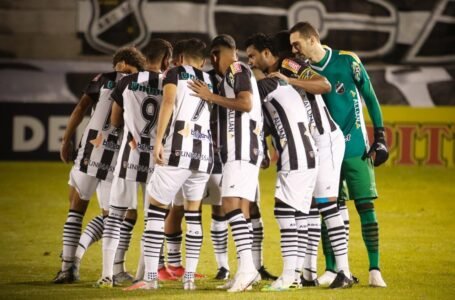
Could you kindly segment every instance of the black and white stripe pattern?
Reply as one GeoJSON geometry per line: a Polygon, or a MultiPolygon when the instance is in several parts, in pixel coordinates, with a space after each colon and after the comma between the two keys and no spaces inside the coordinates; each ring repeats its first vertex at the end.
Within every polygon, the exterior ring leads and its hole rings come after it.
{"type": "Polygon", "coordinates": [[[345,201],[341,201],[343,202],[339,202],[339,211],[341,216],[342,216],[345,228],[346,234],[346,241],[347,245],[349,241],[350,225],[349,214],[345,201]]]}
{"type": "Polygon", "coordinates": [[[74,260],[75,253],[78,246],[79,240],[81,236],[83,214],[80,213],[73,210],[69,210],[66,221],[64,225],[63,234],[63,242],[62,265],[62,270],[67,270],[71,265],[74,260]]]}
{"type": "Polygon", "coordinates": [[[194,277],[199,259],[201,246],[202,246],[203,236],[201,220],[201,211],[184,211],[187,230],[185,236],[185,249],[186,253],[185,258],[186,258],[185,273],[186,276],[194,277]]]}
{"type": "Polygon", "coordinates": [[[227,265],[228,247],[227,249],[228,237],[228,225],[225,217],[217,216],[212,214],[211,229],[211,238],[218,267],[218,268],[225,267],[226,269],[230,269],[227,265]]]}
{"type": "Polygon", "coordinates": [[[315,168],[316,164],[316,148],[313,140],[308,131],[308,120],[303,102],[298,100],[300,100],[300,96],[296,90],[291,86],[276,79],[269,78],[258,81],[258,85],[263,105],[266,122],[271,131],[273,144],[279,153],[279,159],[277,163],[278,170],[301,170],[315,168]]]}
{"type": "Polygon", "coordinates": [[[148,280],[157,279],[158,266],[159,262],[160,255],[164,241],[165,236],[164,231],[164,222],[166,215],[168,211],[167,209],[160,208],[150,204],[147,213],[147,220],[146,229],[143,234],[144,242],[144,257],[145,267],[144,280],[148,280]]]}
{"type": "Polygon", "coordinates": [[[102,238],[104,227],[104,220],[102,215],[98,215],[88,223],[85,229],[80,238],[78,247],[76,251],[76,258],[81,259],[90,245],[96,242],[102,238]]]}
{"type": "Polygon", "coordinates": [[[119,81],[111,96],[117,104],[123,108],[124,130],[124,134],[119,153],[115,170],[115,174],[126,180],[147,183],[153,171],[154,162],[152,156],[153,148],[155,141],[157,120],[162,98],[162,91],[163,75],[159,73],[144,71],[124,77],[123,79],[119,81]]]}
{"type": "Polygon", "coordinates": [[[311,207],[307,220],[308,232],[308,239],[305,257],[304,262],[304,266],[303,275],[306,280],[313,280],[317,278],[317,261],[318,247],[321,236],[321,219],[319,213],[318,207],[311,207]]]}
{"type": "Polygon", "coordinates": [[[125,271],[125,260],[126,252],[128,251],[132,235],[132,231],[136,222],[136,219],[124,219],[121,225],[120,230],[120,235],[119,244],[117,250],[115,254],[114,265],[114,275],[125,271]]]}
{"type": "Polygon", "coordinates": [[[220,95],[231,99],[235,98],[237,93],[248,89],[252,94],[252,109],[249,113],[223,108],[220,107],[219,113],[218,136],[218,144],[221,149],[221,156],[223,163],[230,161],[239,160],[246,161],[252,164],[259,166],[262,160],[263,151],[261,140],[260,142],[263,122],[262,112],[257,84],[255,79],[250,69],[246,64],[239,62],[235,62],[229,67],[225,76],[220,84],[220,95]]]}
{"type": "Polygon", "coordinates": [[[297,261],[295,271],[299,277],[303,269],[304,261],[305,256],[308,242],[308,215],[296,210],[296,216],[295,216],[297,228],[298,240],[297,261]]]}
{"type": "Polygon", "coordinates": [[[212,83],[209,74],[191,66],[178,66],[167,71],[164,80],[163,85],[172,84],[177,88],[173,114],[169,129],[169,135],[166,137],[164,145],[164,156],[170,166],[188,169],[210,173],[213,167],[213,151],[212,138],[210,128],[210,122],[211,108],[208,102],[192,95],[193,93],[188,87],[188,80],[200,80],[204,82],[208,85],[210,90],[212,90],[212,83]]]}
{"type": "Polygon", "coordinates": [[[318,204],[318,208],[321,214],[326,225],[328,234],[333,252],[335,256],[347,255],[346,235],[344,223],[342,218],[338,210],[337,204],[333,202],[334,203],[322,203],[318,204]]]}
{"type": "Polygon", "coordinates": [[[171,234],[167,234],[165,235],[166,239],[167,249],[167,261],[168,265],[175,267],[179,267],[182,263],[181,254],[182,232],[181,231],[171,234]]]}
{"type": "Polygon", "coordinates": [[[264,235],[263,228],[263,224],[262,219],[260,214],[256,214],[258,215],[251,215],[251,220],[253,232],[252,254],[254,263],[256,268],[259,269],[263,264],[263,258],[262,251],[264,235]]]}
{"type": "Polygon", "coordinates": [[[245,218],[242,213],[240,209],[236,209],[226,214],[226,218],[227,218],[230,225],[234,241],[235,242],[237,255],[244,251],[251,251],[251,245],[252,245],[250,236],[250,232],[245,218]]]}
{"type": "MultiPolygon", "coordinates": [[[[281,240],[281,252],[283,259],[283,263],[286,264],[286,258],[289,257],[297,258],[298,248],[298,239],[296,223],[296,210],[293,208],[282,202],[276,202],[274,210],[274,215],[278,223],[280,228],[281,240]]],[[[294,271],[295,265],[291,267],[294,271]]]]}

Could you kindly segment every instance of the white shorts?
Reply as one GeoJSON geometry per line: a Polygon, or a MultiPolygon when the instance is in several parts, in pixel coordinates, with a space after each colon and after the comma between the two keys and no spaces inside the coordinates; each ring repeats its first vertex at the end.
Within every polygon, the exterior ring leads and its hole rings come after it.
{"type": "Polygon", "coordinates": [[[345,147],[345,142],[344,137],[341,131],[334,131],[336,132],[315,137],[315,143],[318,148],[319,164],[319,170],[313,195],[316,198],[321,198],[338,197],[341,167],[344,155],[345,147]]]}
{"type": "Polygon", "coordinates": [[[138,191],[140,185],[142,188],[143,201],[144,205],[144,211],[148,207],[145,202],[146,201],[145,192],[145,183],[133,181],[126,180],[115,175],[112,184],[110,201],[110,205],[114,206],[123,207],[127,207],[130,209],[137,209],[138,201],[138,191]]]}
{"type": "Polygon", "coordinates": [[[309,212],[312,200],[312,196],[316,181],[318,170],[319,169],[316,168],[312,169],[307,169],[302,171],[298,170],[292,171],[278,171],[277,176],[275,194],[276,198],[299,211],[307,214],[309,212]]]}
{"type": "Polygon", "coordinates": [[[221,204],[221,188],[222,174],[211,174],[207,183],[206,188],[205,194],[202,202],[203,204],[220,206],[221,204]]]}
{"type": "Polygon", "coordinates": [[[256,198],[258,183],[259,167],[252,164],[246,161],[230,161],[225,164],[223,168],[223,172],[221,194],[222,197],[237,197],[245,199],[254,202],[256,198]]]}
{"type": "Polygon", "coordinates": [[[104,180],[101,180],[98,184],[97,189],[96,187],[96,192],[100,208],[107,211],[109,210],[110,195],[111,191],[112,183],[104,180]]]}
{"type": "Polygon", "coordinates": [[[75,188],[79,195],[80,199],[88,201],[92,197],[96,190],[98,184],[101,180],[93,176],[88,175],[85,173],[80,171],[75,168],[71,168],[70,175],[68,183],[71,186],[75,188]]]}
{"type": "Polygon", "coordinates": [[[204,172],[195,171],[171,166],[161,166],[157,165],[152,175],[150,183],[147,184],[147,194],[154,199],[164,205],[170,205],[174,200],[174,199],[181,188],[184,199],[191,201],[199,201],[203,199],[206,184],[210,175],[204,172]]]}

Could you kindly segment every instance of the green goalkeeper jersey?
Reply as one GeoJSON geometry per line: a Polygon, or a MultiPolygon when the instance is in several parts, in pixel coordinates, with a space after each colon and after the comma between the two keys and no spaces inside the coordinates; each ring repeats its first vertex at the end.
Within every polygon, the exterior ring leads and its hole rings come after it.
{"type": "Polygon", "coordinates": [[[324,100],[332,117],[344,133],[346,143],[345,158],[361,156],[367,151],[369,147],[366,129],[362,111],[362,97],[367,107],[368,112],[375,128],[384,126],[380,107],[368,75],[363,65],[357,55],[352,52],[339,50],[335,50],[325,47],[326,53],[324,57],[320,62],[311,64],[312,68],[328,79],[332,86],[331,92],[323,95],[324,100]]]}

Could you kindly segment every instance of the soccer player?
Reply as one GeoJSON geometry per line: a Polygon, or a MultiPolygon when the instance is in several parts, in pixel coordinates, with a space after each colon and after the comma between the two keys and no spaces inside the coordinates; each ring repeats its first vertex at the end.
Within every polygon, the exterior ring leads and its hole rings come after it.
{"type": "Polygon", "coordinates": [[[205,60],[205,44],[197,39],[191,39],[185,42],[182,65],[173,68],[167,71],[163,83],[163,103],[159,113],[154,151],[156,166],[147,190],[149,205],[144,244],[145,273],[144,280],[133,285],[127,290],[144,289],[158,289],[158,266],[160,250],[164,241],[164,220],[170,206],[181,188],[185,201],[185,217],[187,228],[185,238],[186,258],[185,273],[183,277],[183,289],[192,291],[196,288],[194,280],[202,244],[201,201],[204,195],[205,187],[213,167],[213,150],[210,129],[210,105],[198,97],[192,96],[187,84],[190,79],[202,81],[211,89],[212,85],[209,75],[201,70],[205,60]]]}
{"type": "Polygon", "coordinates": [[[379,228],[374,206],[374,200],[378,196],[376,188],[374,173],[374,166],[379,166],[388,159],[388,152],[386,143],[380,106],[367,73],[359,58],[355,53],[348,51],[335,50],[321,45],[318,32],[309,22],[299,22],[290,29],[290,42],[295,52],[309,59],[312,68],[327,78],[333,86],[332,92],[323,95],[326,104],[330,113],[345,135],[346,148],[341,171],[341,179],[346,181],[350,196],[354,199],[356,208],[361,220],[362,234],[369,258],[369,285],[376,287],[386,287],[379,268],[379,228]],[[374,141],[370,148],[363,116],[361,98],[365,103],[374,126],[374,141]]]}
{"type": "Polygon", "coordinates": [[[282,291],[293,287],[295,280],[295,270],[298,252],[298,238],[296,213],[298,211],[308,214],[316,181],[319,162],[316,148],[313,139],[309,133],[309,124],[304,104],[298,92],[284,81],[273,78],[268,78],[259,70],[255,68],[255,75],[258,80],[258,87],[263,103],[266,125],[272,136],[272,142],[279,155],[279,159],[277,163],[277,174],[274,215],[279,225],[281,234],[281,251],[283,259],[283,270],[281,276],[270,285],[265,287],[264,291],[282,291]]]}
{"type": "MultiPolygon", "coordinates": [[[[336,251],[336,256],[340,273],[338,279],[329,287],[333,288],[348,287],[353,284],[349,268],[347,250],[347,244],[345,236],[344,223],[336,204],[341,164],[344,152],[344,142],[343,135],[330,116],[321,96],[310,94],[330,91],[330,86],[325,78],[316,73],[304,62],[292,57],[288,33],[280,32],[273,39],[263,34],[256,34],[246,41],[250,63],[264,71],[269,73],[271,77],[276,77],[292,85],[299,90],[303,98],[303,103],[310,122],[309,131],[313,138],[317,147],[319,156],[319,169],[313,195],[315,202],[306,221],[312,220],[305,225],[306,215],[297,214],[297,222],[302,232],[308,226],[308,239],[306,245],[304,241],[299,244],[299,258],[296,265],[296,279],[299,278],[303,268],[301,280],[302,285],[307,286],[317,285],[316,278],[316,262],[320,231],[320,223],[319,214],[321,214],[330,232],[330,241],[336,251]],[[281,43],[284,35],[286,39],[286,44],[281,43]]],[[[305,233],[301,232],[301,239],[305,239],[305,233]]]]}
{"type": "Polygon", "coordinates": [[[249,215],[249,202],[255,201],[258,182],[259,168],[262,161],[263,153],[261,137],[263,119],[260,100],[256,82],[250,69],[247,65],[237,61],[235,40],[230,35],[219,35],[213,39],[210,47],[212,63],[218,74],[224,74],[223,80],[220,84],[220,95],[213,94],[206,85],[199,81],[192,81],[189,85],[196,95],[208,102],[219,105],[220,109],[218,128],[219,133],[217,146],[221,148],[221,158],[224,165],[221,196],[223,209],[231,227],[239,261],[239,267],[233,281],[226,285],[228,292],[239,292],[250,288],[253,283],[259,279],[259,274],[255,267],[252,256],[252,240],[244,213],[249,215]]]}
{"type": "Polygon", "coordinates": [[[142,187],[143,194],[145,195],[145,185],[149,180],[154,168],[153,159],[151,155],[155,138],[155,128],[162,95],[162,76],[160,72],[168,67],[171,55],[172,47],[170,43],[161,39],[154,39],[144,51],[147,60],[146,71],[124,77],[118,84],[111,95],[114,102],[111,115],[111,124],[119,129],[124,123],[124,135],[118,159],[114,173],[109,210],[103,234],[103,267],[102,276],[95,286],[103,288],[109,288],[113,286],[113,275],[114,255],[119,244],[120,225],[125,217],[126,208],[130,206],[137,206],[137,198],[138,186],[142,187]]]}
{"type": "Polygon", "coordinates": [[[78,280],[78,266],[83,254],[81,250],[77,253],[80,261],[75,262],[75,255],[78,244],[86,248],[92,243],[100,238],[103,230],[103,216],[98,216],[88,224],[83,236],[81,237],[82,220],[88,206],[88,202],[97,189],[100,206],[103,210],[103,215],[107,215],[111,179],[119,147],[122,132],[109,124],[109,116],[112,104],[110,100],[110,95],[118,80],[126,73],[135,73],[142,69],[145,61],[143,55],[136,49],[132,47],[118,49],[113,58],[114,72],[99,74],[90,82],[83,95],[70,117],[61,145],[60,156],[63,162],[67,163],[71,160],[72,152],[72,139],[77,128],[81,122],[88,109],[92,108],[92,113],[82,138],[75,163],[70,173],[69,183],[70,187],[70,207],[67,219],[64,226],[63,235],[62,267],[53,281],[55,283],[71,283],[78,280]]]}

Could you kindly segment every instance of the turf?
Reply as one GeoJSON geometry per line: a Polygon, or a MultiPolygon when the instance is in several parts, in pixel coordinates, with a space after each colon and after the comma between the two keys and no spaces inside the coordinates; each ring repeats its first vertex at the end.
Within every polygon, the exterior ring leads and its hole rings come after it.
{"type": "MultiPolygon", "coordinates": [[[[455,221],[455,170],[447,168],[402,167],[377,168],[377,180],[381,198],[376,203],[380,225],[381,253],[381,266],[388,288],[384,289],[369,288],[367,256],[361,239],[358,216],[353,205],[349,203],[351,218],[350,261],[353,273],[360,278],[361,284],[349,290],[332,291],[325,288],[311,288],[292,292],[270,293],[260,292],[257,286],[254,291],[235,295],[239,299],[276,299],[312,298],[323,299],[455,299],[455,244],[454,239],[455,221]]],[[[61,250],[61,234],[68,207],[67,192],[67,178],[70,167],[61,163],[1,162],[0,170],[0,299],[45,298],[49,299],[144,298],[152,296],[156,299],[181,299],[193,296],[202,299],[215,299],[233,296],[215,289],[219,281],[205,279],[197,281],[198,290],[189,294],[182,291],[180,282],[165,283],[159,291],[125,292],[118,288],[103,290],[92,288],[92,284],[98,279],[101,271],[101,251],[99,243],[90,248],[82,263],[80,283],[68,285],[56,285],[49,283],[59,268],[59,254],[61,250]]],[[[273,216],[274,169],[261,173],[262,212],[265,225],[264,258],[266,266],[272,273],[279,274],[281,266],[279,247],[279,231],[273,216]]],[[[208,234],[204,240],[198,271],[212,278],[216,270],[210,239],[208,234]]],[[[138,253],[138,240],[142,226],[136,226],[132,244],[128,256],[128,270],[135,270],[138,253]]],[[[92,201],[84,224],[98,213],[97,201],[92,201]]],[[[204,207],[204,231],[209,232],[210,208],[204,207]]],[[[234,271],[236,265],[233,244],[230,240],[230,263],[234,271]]],[[[319,261],[320,273],[324,267],[321,257],[319,261]]]]}

